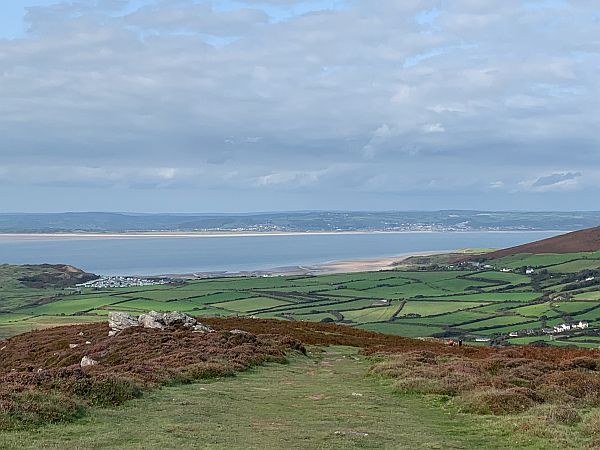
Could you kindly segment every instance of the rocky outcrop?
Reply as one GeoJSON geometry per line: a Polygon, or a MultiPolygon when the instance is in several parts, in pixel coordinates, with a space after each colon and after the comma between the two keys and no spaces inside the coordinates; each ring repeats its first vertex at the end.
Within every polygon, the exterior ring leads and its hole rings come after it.
{"type": "Polygon", "coordinates": [[[165,327],[164,320],[163,321],[164,316],[163,314],[153,311],[145,314],[140,315],[138,318],[139,325],[143,327],[143,328],[162,329],[165,327]]]}
{"type": "Polygon", "coordinates": [[[121,312],[110,312],[108,317],[109,319],[109,328],[110,326],[109,336],[113,336],[119,333],[125,329],[135,326],[139,326],[138,319],[134,317],[127,313],[121,312]]]}
{"type": "Polygon", "coordinates": [[[201,332],[206,333],[214,331],[211,328],[199,322],[194,318],[187,314],[175,311],[174,312],[160,313],[153,310],[148,313],[143,314],[136,318],[127,313],[119,312],[113,312],[109,313],[109,325],[110,327],[109,336],[114,336],[127,328],[140,326],[144,328],[157,329],[164,329],[170,327],[179,327],[189,329],[195,332],[201,332]]]}

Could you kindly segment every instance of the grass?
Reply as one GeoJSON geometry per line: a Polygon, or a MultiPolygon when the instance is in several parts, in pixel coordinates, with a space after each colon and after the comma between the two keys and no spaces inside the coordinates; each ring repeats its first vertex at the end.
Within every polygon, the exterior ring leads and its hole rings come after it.
{"type": "Polygon", "coordinates": [[[346,320],[350,320],[357,323],[365,323],[383,321],[389,320],[398,309],[399,305],[397,302],[389,306],[382,306],[358,310],[346,311],[342,310],[341,313],[346,320]]]}
{"type": "Polygon", "coordinates": [[[236,300],[220,303],[213,304],[212,306],[219,307],[226,309],[243,313],[248,313],[259,310],[272,308],[280,306],[289,305],[289,303],[284,301],[263,297],[255,297],[246,299],[236,300]]]}
{"type": "Polygon", "coordinates": [[[357,354],[356,350],[343,347],[330,347],[323,353],[315,353],[311,358],[295,357],[289,365],[269,365],[240,374],[234,379],[225,379],[213,382],[168,387],[150,393],[121,407],[96,410],[88,416],[73,423],[55,425],[37,430],[0,433],[0,448],[36,449],[41,448],[65,450],[87,448],[120,449],[207,448],[314,448],[331,449],[374,448],[471,449],[554,448],[542,439],[519,433],[511,433],[494,418],[462,415],[439,408],[439,404],[414,395],[395,395],[390,381],[365,376],[371,361],[357,354]]]}
{"type": "Polygon", "coordinates": [[[399,314],[398,317],[404,316],[408,314],[418,314],[422,316],[438,315],[452,312],[464,309],[473,308],[479,306],[486,305],[486,303],[450,301],[408,301],[399,314]]]}
{"type": "Polygon", "coordinates": [[[409,337],[413,337],[428,336],[432,334],[443,332],[443,328],[435,326],[427,326],[397,321],[392,323],[373,323],[363,324],[359,326],[362,329],[383,333],[409,337]]]}

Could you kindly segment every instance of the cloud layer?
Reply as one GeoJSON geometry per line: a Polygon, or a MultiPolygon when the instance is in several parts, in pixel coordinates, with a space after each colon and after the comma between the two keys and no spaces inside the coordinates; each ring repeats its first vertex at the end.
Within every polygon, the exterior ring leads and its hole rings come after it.
{"type": "Polygon", "coordinates": [[[440,208],[537,209],[593,209],[587,200],[597,194],[600,170],[600,139],[596,129],[600,119],[600,16],[594,1],[438,0],[258,1],[157,1],[92,0],[28,8],[29,31],[23,38],[0,40],[0,188],[4,210],[69,209],[172,210],[367,209],[440,208]],[[92,195],[97,208],[85,208],[92,195]]]}

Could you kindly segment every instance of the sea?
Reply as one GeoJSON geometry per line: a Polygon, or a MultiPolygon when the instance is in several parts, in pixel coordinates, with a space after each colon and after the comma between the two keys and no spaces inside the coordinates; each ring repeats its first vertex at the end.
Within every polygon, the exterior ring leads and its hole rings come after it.
{"type": "Polygon", "coordinates": [[[284,268],[313,266],[338,261],[384,258],[422,252],[445,251],[467,248],[502,248],[521,244],[560,234],[560,232],[545,231],[541,232],[421,232],[345,234],[302,234],[298,235],[149,237],[55,238],[0,236],[0,264],[69,264],[98,275],[137,275],[141,276],[221,272],[234,273],[252,271],[266,271],[284,268]]]}

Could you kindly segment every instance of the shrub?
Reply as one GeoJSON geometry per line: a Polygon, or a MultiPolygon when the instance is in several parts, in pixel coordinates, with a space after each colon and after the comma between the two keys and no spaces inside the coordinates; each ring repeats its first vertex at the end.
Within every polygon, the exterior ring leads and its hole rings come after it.
{"type": "Polygon", "coordinates": [[[600,411],[596,410],[585,416],[582,424],[581,429],[585,434],[596,437],[600,437],[600,411]]]}
{"type": "Polygon", "coordinates": [[[561,366],[568,369],[584,369],[592,371],[598,370],[598,360],[590,357],[580,356],[582,357],[578,357],[565,361],[561,366]]]}
{"type": "Polygon", "coordinates": [[[0,429],[5,429],[25,428],[37,426],[50,423],[57,423],[65,421],[70,421],[82,416],[85,411],[84,407],[79,403],[63,395],[53,393],[34,391],[24,391],[13,395],[0,402],[0,429]]]}
{"type": "Polygon", "coordinates": [[[556,400],[556,395],[565,396],[567,400],[579,401],[579,402],[592,405],[600,404],[600,378],[597,373],[589,372],[583,372],[579,370],[570,370],[566,371],[557,371],[545,375],[538,380],[540,384],[539,391],[546,399],[556,400]]]}
{"type": "Polygon", "coordinates": [[[232,368],[220,363],[210,362],[204,362],[190,366],[185,369],[185,373],[189,378],[192,381],[204,379],[233,376],[235,373],[232,368]]]}
{"type": "Polygon", "coordinates": [[[141,388],[133,379],[122,377],[101,377],[96,378],[86,378],[74,381],[70,386],[70,391],[75,395],[85,400],[91,404],[101,406],[118,405],[132,399],[140,397],[142,392],[141,388]]]}
{"type": "Polygon", "coordinates": [[[447,394],[449,393],[443,383],[438,380],[420,377],[410,377],[398,380],[394,385],[395,392],[403,394],[415,393],[422,394],[447,394]]]}
{"type": "Polygon", "coordinates": [[[499,389],[486,387],[476,389],[463,393],[454,400],[462,412],[478,414],[488,414],[499,415],[515,413],[524,411],[537,404],[540,401],[534,391],[524,388],[519,388],[499,389]]]}
{"type": "Polygon", "coordinates": [[[577,423],[581,421],[581,417],[575,408],[567,404],[544,404],[535,408],[535,411],[532,411],[534,415],[545,420],[547,423],[570,425],[577,423]]]}

